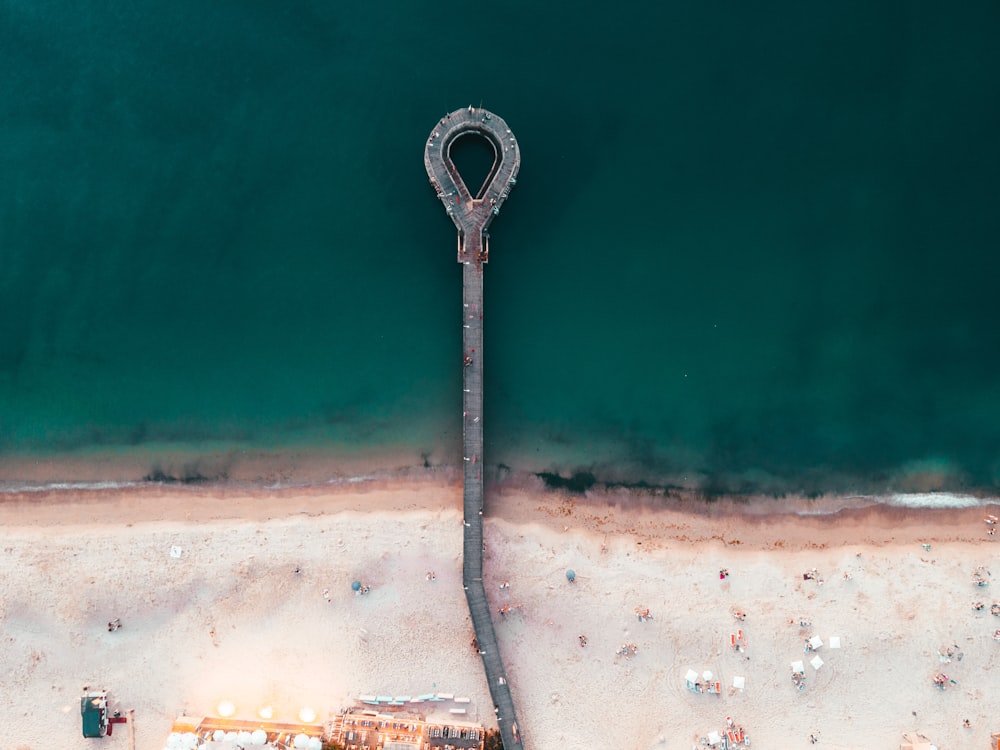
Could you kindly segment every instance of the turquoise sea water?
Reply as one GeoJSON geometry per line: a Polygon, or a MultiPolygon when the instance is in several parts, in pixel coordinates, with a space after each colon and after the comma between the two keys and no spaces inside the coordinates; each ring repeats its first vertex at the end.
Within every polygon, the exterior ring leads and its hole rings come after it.
{"type": "Polygon", "coordinates": [[[524,153],[518,185],[494,226],[486,278],[487,461],[529,470],[586,471],[617,481],[686,483],[718,490],[998,489],[1000,482],[1000,316],[997,301],[1000,176],[1000,7],[994,3],[808,6],[787,1],[762,12],[743,3],[475,5],[302,2],[263,7],[227,2],[9,2],[0,3],[0,479],[15,479],[19,456],[91,454],[154,446],[153,452],[270,450],[309,445],[331,452],[400,446],[455,464],[460,448],[460,277],[452,228],[428,184],[422,161],[424,140],[442,114],[470,103],[497,111],[512,126],[524,153]]]}

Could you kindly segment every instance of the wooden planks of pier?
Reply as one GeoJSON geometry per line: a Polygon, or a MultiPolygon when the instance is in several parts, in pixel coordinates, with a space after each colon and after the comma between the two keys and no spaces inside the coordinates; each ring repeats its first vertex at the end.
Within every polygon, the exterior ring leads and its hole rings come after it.
{"type": "Polygon", "coordinates": [[[464,528],[463,582],[474,628],[505,750],[523,748],[507,674],[504,669],[483,582],[483,367],[484,361],[483,338],[483,270],[489,254],[489,238],[486,230],[515,184],[520,162],[520,152],[512,133],[501,118],[480,108],[469,107],[452,113],[441,120],[429,137],[425,151],[425,164],[431,183],[458,231],[458,261],[463,264],[463,412],[464,528]],[[473,195],[463,181],[450,156],[451,145],[460,137],[472,134],[485,138],[494,148],[494,164],[483,186],[473,195]]]}

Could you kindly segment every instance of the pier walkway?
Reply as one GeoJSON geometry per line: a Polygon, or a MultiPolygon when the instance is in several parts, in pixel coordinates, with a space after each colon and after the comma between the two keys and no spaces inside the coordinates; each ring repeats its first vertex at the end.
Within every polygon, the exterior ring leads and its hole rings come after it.
{"type": "Polygon", "coordinates": [[[463,264],[463,392],[464,534],[463,582],[476,637],[505,750],[523,748],[510,689],[501,658],[483,580],[483,359],[483,268],[489,253],[489,237],[486,231],[515,183],[520,163],[519,149],[511,131],[502,119],[480,108],[469,107],[452,113],[441,120],[430,136],[425,151],[425,165],[432,185],[458,230],[458,261],[463,264]],[[451,147],[457,138],[470,135],[484,137],[494,148],[494,163],[483,185],[473,194],[464,183],[450,156],[451,147]]]}

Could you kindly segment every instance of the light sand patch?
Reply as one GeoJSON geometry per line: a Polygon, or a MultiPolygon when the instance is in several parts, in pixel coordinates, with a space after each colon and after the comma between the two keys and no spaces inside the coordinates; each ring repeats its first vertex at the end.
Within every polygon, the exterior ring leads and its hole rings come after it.
{"type": "MultiPolygon", "coordinates": [[[[525,493],[496,493],[486,527],[486,584],[493,608],[512,607],[496,624],[527,747],[690,748],[693,741],[733,717],[760,747],[806,746],[809,732],[818,732],[821,748],[893,747],[902,731],[920,729],[947,747],[985,747],[999,685],[1000,644],[990,637],[1000,620],[970,605],[993,590],[973,587],[970,573],[979,564],[1000,573],[994,544],[984,537],[980,510],[863,512],[819,519],[662,510],[624,510],[609,497],[584,500],[525,493]],[[711,670],[724,687],[721,695],[695,694],[684,688],[686,670],[711,670]],[[798,692],[790,681],[790,661],[806,660],[806,689],[798,692]],[[743,629],[748,648],[741,654],[727,645],[736,628],[743,629]],[[930,684],[939,669],[957,682],[943,692],[930,684]],[[963,658],[941,663],[941,646],[957,646],[963,658]],[[825,642],[814,654],[803,649],[811,634],[825,642]],[[639,647],[631,658],[616,653],[625,642],[639,647]],[[634,609],[648,606],[652,618],[640,623],[634,609]],[[745,692],[730,689],[735,676],[746,677],[745,692]],[[825,663],[817,672],[807,661],[818,653],[825,663]],[[801,578],[815,567],[824,583],[801,578]],[[741,623],[731,615],[733,606],[748,613],[741,623]],[[842,638],[842,649],[829,649],[831,635],[842,638]]],[[[359,693],[416,694],[439,690],[470,696],[487,724],[492,713],[479,657],[469,646],[472,635],[461,580],[461,490],[452,483],[418,482],[283,493],[152,490],[10,501],[0,507],[4,531],[0,552],[0,672],[8,689],[2,747],[90,748],[80,735],[77,695],[84,684],[110,689],[122,708],[136,708],[138,747],[158,750],[177,713],[208,714],[225,697],[245,716],[269,702],[280,721],[307,704],[326,717],[359,693]],[[349,586],[357,578],[372,587],[368,596],[355,596],[349,586]],[[124,628],[110,634],[105,625],[120,616],[124,628]]],[[[105,745],[125,747],[117,733],[105,745]]]]}

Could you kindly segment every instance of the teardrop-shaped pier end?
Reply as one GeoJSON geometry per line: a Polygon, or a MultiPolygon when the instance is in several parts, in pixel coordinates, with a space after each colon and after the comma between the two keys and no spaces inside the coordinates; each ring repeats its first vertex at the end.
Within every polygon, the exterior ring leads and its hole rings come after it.
{"type": "Polygon", "coordinates": [[[470,106],[453,112],[441,119],[428,138],[425,150],[425,166],[431,183],[458,230],[458,262],[488,262],[489,246],[484,232],[497,214],[515,183],[520,164],[520,151],[513,133],[502,118],[484,109],[470,106]],[[493,149],[494,161],[486,179],[475,195],[470,191],[451,158],[451,149],[456,140],[469,134],[485,139],[493,149]]]}

